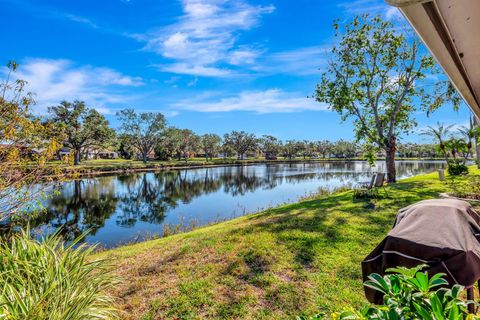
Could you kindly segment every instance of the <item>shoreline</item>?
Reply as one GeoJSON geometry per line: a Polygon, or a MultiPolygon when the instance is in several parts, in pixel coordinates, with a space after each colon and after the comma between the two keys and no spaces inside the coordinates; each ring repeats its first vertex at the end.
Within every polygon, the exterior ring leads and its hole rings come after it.
{"type": "MultiPolygon", "coordinates": [[[[111,259],[116,274],[128,280],[120,282],[113,293],[118,299],[117,306],[124,311],[127,319],[135,319],[140,315],[152,314],[163,319],[177,319],[192,314],[201,314],[200,319],[221,315],[227,307],[243,318],[254,318],[285,319],[302,313],[313,314],[320,310],[330,313],[348,306],[359,307],[365,303],[360,268],[360,262],[383,238],[390,229],[399,209],[418,201],[438,197],[447,187],[438,179],[436,172],[403,179],[385,188],[396,197],[386,196],[371,200],[353,200],[351,190],[323,196],[316,196],[210,225],[202,226],[186,232],[109,249],[94,254],[91,259],[111,259]],[[195,303],[200,295],[203,301],[201,305],[195,303]]],[[[480,170],[474,169],[473,173],[478,174],[480,170]]]]}
{"type": "MultiPolygon", "coordinates": [[[[354,162],[359,161],[366,162],[366,160],[361,158],[349,158],[345,159],[335,158],[328,159],[316,159],[280,160],[263,160],[259,159],[253,160],[228,160],[224,162],[218,161],[206,162],[202,162],[194,160],[190,162],[169,163],[167,160],[164,164],[160,162],[142,163],[138,164],[132,161],[131,163],[117,161],[119,162],[106,163],[102,165],[89,164],[83,165],[81,164],[77,167],[72,166],[64,169],[64,172],[68,174],[71,173],[75,174],[75,179],[85,177],[99,176],[113,174],[130,174],[140,172],[152,172],[178,170],[227,167],[233,167],[248,166],[264,164],[289,164],[343,162],[354,162]]],[[[442,159],[428,158],[423,159],[413,158],[403,158],[395,161],[437,161],[442,162],[442,159]]],[[[384,159],[379,159],[376,161],[384,161],[384,159]]]]}
{"type": "MultiPolygon", "coordinates": [[[[192,228],[187,224],[182,224],[172,225],[169,227],[178,227],[178,232],[170,233],[165,235],[159,234],[152,234],[150,239],[149,237],[139,241],[136,240],[119,244],[111,247],[102,247],[101,244],[98,253],[106,251],[116,250],[125,247],[140,244],[146,242],[153,241],[183,234],[194,232],[199,229],[205,228],[228,222],[250,216],[260,215],[268,211],[281,209],[282,207],[289,206],[312,200],[320,200],[344,193],[351,193],[353,189],[346,187],[338,187],[338,188],[322,193],[321,191],[309,194],[302,195],[292,202],[284,202],[264,208],[259,208],[249,212],[216,221],[210,221],[204,224],[198,225],[192,228]]],[[[437,171],[432,171],[403,178],[397,180],[397,183],[402,183],[403,181],[412,179],[426,175],[435,175],[437,171]]],[[[447,197],[445,193],[440,193],[438,197],[447,197]]],[[[470,201],[466,199],[456,198],[464,201],[470,201]]],[[[407,161],[415,161],[413,160],[404,160],[407,161]]],[[[216,167],[223,166],[225,165],[219,165],[216,167]]],[[[480,202],[480,200],[471,200],[476,201],[480,202]]],[[[447,196],[451,198],[455,198],[451,196],[447,196]]]]}

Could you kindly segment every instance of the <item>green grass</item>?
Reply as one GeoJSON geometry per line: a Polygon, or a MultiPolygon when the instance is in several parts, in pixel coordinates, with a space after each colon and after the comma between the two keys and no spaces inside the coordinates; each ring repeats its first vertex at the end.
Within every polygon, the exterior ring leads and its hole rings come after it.
{"type": "MultiPolygon", "coordinates": [[[[118,299],[118,307],[124,310],[126,319],[249,319],[290,319],[297,315],[337,311],[348,305],[359,306],[365,303],[362,286],[360,262],[383,238],[391,227],[398,209],[420,200],[437,197],[447,187],[438,180],[438,174],[433,173],[403,180],[396,184],[388,187],[389,198],[380,191],[381,198],[377,200],[352,200],[352,192],[344,192],[328,196],[309,199],[189,232],[103,252],[98,256],[115,258],[116,270],[123,280],[113,293],[118,299]]],[[[480,174],[479,170],[471,168],[472,173],[480,174]]]]}

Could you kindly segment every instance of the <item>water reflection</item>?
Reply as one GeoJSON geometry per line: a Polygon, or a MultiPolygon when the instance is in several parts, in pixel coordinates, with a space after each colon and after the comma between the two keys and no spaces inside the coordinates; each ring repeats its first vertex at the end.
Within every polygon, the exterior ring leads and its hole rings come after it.
{"type": "Polygon", "coordinates": [[[77,237],[89,229],[91,235],[95,235],[98,230],[105,226],[105,221],[115,212],[117,205],[117,197],[115,191],[114,177],[106,177],[96,180],[77,180],[63,184],[60,194],[52,197],[46,205],[47,210],[32,221],[30,225],[35,226],[48,225],[55,229],[62,226],[61,232],[65,239],[71,240],[77,237]]]}
{"type": "MultiPolygon", "coordinates": [[[[359,180],[367,179],[372,171],[384,171],[384,166],[381,162],[373,169],[364,162],[324,162],[326,163],[260,165],[237,167],[222,167],[97,177],[65,182],[57,195],[45,203],[47,212],[30,222],[33,227],[48,227],[45,233],[64,225],[62,232],[66,239],[71,239],[90,229],[87,241],[98,242],[107,247],[131,241],[139,236],[161,233],[163,223],[175,224],[190,219],[202,224],[221,218],[228,218],[265,207],[293,201],[306,194],[314,192],[320,188],[333,188],[352,184],[359,180]]],[[[432,171],[443,166],[442,162],[426,162],[406,161],[397,163],[399,178],[432,171]]]]}

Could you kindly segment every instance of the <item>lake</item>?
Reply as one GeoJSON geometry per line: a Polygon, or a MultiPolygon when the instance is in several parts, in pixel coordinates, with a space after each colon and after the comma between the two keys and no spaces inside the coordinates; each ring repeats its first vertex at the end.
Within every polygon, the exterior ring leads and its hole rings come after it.
{"type": "MultiPolygon", "coordinates": [[[[362,161],[333,161],[289,164],[265,164],[242,166],[232,166],[126,174],[92,177],[65,182],[61,185],[58,194],[45,201],[46,212],[31,222],[33,229],[46,234],[63,225],[63,234],[69,240],[85,231],[91,230],[85,240],[90,243],[97,243],[106,248],[142,240],[162,233],[163,228],[171,228],[176,225],[197,226],[229,219],[266,208],[295,201],[304,196],[317,192],[321,188],[332,190],[339,187],[353,185],[357,182],[369,180],[373,171],[385,171],[384,162],[379,162],[374,168],[362,161]]],[[[399,179],[432,171],[445,166],[442,161],[397,161],[397,173],[399,179]]]]}

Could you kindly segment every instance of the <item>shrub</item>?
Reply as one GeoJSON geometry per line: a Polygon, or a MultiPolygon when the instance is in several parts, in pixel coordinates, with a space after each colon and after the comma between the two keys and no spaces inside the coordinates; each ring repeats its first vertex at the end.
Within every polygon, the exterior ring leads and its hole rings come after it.
{"type": "MultiPolygon", "coordinates": [[[[419,266],[411,269],[401,267],[386,270],[389,272],[393,272],[393,274],[388,274],[383,277],[378,274],[373,274],[369,276],[369,280],[365,282],[365,286],[384,293],[384,304],[380,306],[373,306],[367,305],[358,310],[350,309],[332,315],[329,319],[353,320],[368,319],[401,320],[399,319],[419,319],[434,320],[447,319],[451,320],[474,319],[480,319],[479,317],[468,314],[468,305],[474,301],[465,301],[460,299],[461,294],[464,289],[461,285],[455,285],[450,289],[444,287],[448,282],[443,278],[444,274],[437,274],[429,278],[426,272],[420,272],[426,266],[419,266]]],[[[298,320],[313,320],[328,319],[321,315],[316,315],[312,317],[299,317],[298,320]]]]}
{"type": "Polygon", "coordinates": [[[461,161],[449,160],[448,162],[448,166],[447,171],[449,174],[450,175],[454,176],[463,174],[467,174],[469,172],[468,167],[465,163],[461,161]]]}
{"type": "Polygon", "coordinates": [[[480,175],[468,175],[460,178],[452,176],[445,182],[449,189],[448,188],[450,194],[456,197],[472,199],[480,200],[480,175]]]}
{"type": "Polygon", "coordinates": [[[94,248],[84,245],[78,245],[79,238],[67,245],[63,242],[57,233],[39,241],[31,238],[28,230],[14,236],[7,242],[0,243],[0,318],[13,319],[57,320],[98,319],[117,319],[117,312],[112,306],[114,300],[105,292],[117,282],[105,260],[89,260],[88,256],[94,248]]]}

